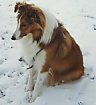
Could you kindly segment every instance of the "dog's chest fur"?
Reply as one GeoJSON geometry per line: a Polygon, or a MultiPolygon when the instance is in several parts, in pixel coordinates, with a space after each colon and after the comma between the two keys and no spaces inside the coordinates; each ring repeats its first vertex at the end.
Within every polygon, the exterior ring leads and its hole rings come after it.
{"type": "Polygon", "coordinates": [[[25,60],[28,64],[30,66],[34,65],[34,69],[38,70],[39,69],[44,65],[46,57],[46,52],[44,50],[40,51],[40,48],[35,40],[34,44],[32,40],[32,35],[28,35],[21,40],[22,54],[25,60]],[[33,56],[35,59],[36,60],[33,60],[33,56]],[[39,52],[38,54],[36,53],[39,52]]]}

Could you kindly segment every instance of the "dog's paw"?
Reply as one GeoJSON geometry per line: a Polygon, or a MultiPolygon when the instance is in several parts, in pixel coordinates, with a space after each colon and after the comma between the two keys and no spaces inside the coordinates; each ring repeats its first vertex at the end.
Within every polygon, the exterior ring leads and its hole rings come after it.
{"type": "Polygon", "coordinates": [[[26,96],[26,100],[30,103],[33,101],[31,101],[32,99],[32,91],[28,91],[26,96]]]}
{"type": "Polygon", "coordinates": [[[37,98],[32,96],[29,102],[31,103],[35,101],[36,99],[37,98]]]}
{"type": "Polygon", "coordinates": [[[32,91],[32,86],[26,85],[25,87],[25,91],[28,92],[28,91],[32,91]]]}
{"type": "Polygon", "coordinates": [[[32,95],[32,91],[28,91],[27,93],[26,100],[30,103],[34,102],[36,99],[37,98],[32,95]]]}
{"type": "Polygon", "coordinates": [[[35,101],[37,97],[40,97],[38,96],[34,96],[32,91],[28,91],[26,96],[26,100],[30,103],[34,102],[35,101]]]}

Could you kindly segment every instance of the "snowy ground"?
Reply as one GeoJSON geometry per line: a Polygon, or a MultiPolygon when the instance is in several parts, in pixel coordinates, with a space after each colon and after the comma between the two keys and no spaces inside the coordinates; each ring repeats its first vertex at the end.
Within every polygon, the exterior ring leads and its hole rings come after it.
{"type": "Polygon", "coordinates": [[[15,15],[13,11],[16,1],[12,0],[0,0],[0,105],[96,105],[96,0],[44,0],[31,0],[29,1],[35,3],[38,5],[43,6],[49,9],[58,19],[62,21],[75,39],[80,46],[83,53],[84,58],[85,74],[81,79],[75,82],[54,87],[48,87],[50,88],[45,87],[43,91],[41,96],[37,98],[35,102],[31,103],[29,103],[26,99],[26,93],[24,89],[26,83],[27,71],[26,72],[27,65],[19,61],[20,55],[19,46],[18,41],[14,42],[10,39],[16,27],[16,20],[15,15]]]}

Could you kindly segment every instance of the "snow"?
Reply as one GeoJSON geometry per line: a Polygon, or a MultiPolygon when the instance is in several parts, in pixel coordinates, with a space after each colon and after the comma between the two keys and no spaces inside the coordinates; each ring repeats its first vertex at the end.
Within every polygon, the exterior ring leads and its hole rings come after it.
{"type": "Polygon", "coordinates": [[[28,0],[31,2],[44,7],[48,9],[62,22],[72,35],[80,46],[83,54],[84,60],[85,71],[85,75],[79,80],[72,83],[60,85],[61,86],[49,87],[44,87],[44,89],[42,89],[42,95],[37,98],[35,102],[31,103],[30,104],[27,100],[27,95],[24,89],[26,84],[26,80],[28,71],[27,70],[26,71],[27,65],[22,62],[19,61],[20,56],[21,58],[20,51],[19,42],[17,41],[15,42],[11,40],[11,37],[15,30],[16,26],[16,14],[14,14],[14,6],[17,0],[16,1],[12,0],[0,0],[0,105],[93,105],[91,104],[96,105],[96,53],[96,12],[96,0],[44,0],[28,0]]]}

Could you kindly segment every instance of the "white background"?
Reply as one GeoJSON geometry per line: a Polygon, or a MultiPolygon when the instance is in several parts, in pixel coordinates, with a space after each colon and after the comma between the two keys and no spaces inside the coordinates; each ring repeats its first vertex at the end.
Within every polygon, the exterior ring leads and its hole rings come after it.
{"type": "Polygon", "coordinates": [[[37,98],[35,102],[31,103],[29,103],[26,99],[26,93],[24,89],[26,82],[27,72],[29,71],[26,71],[27,65],[17,60],[21,57],[20,52],[19,41],[15,42],[11,40],[11,37],[14,32],[16,28],[16,15],[14,12],[14,6],[16,2],[17,1],[11,0],[0,0],[0,105],[96,105],[96,0],[44,0],[30,0],[30,2],[34,3],[40,6],[42,6],[50,10],[65,26],[80,46],[83,54],[84,60],[85,71],[85,75],[79,80],[69,84],[64,84],[59,86],[53,87],[48,87],[50,88],[44,87],[44,88],[40,97],[37,98]]]}

